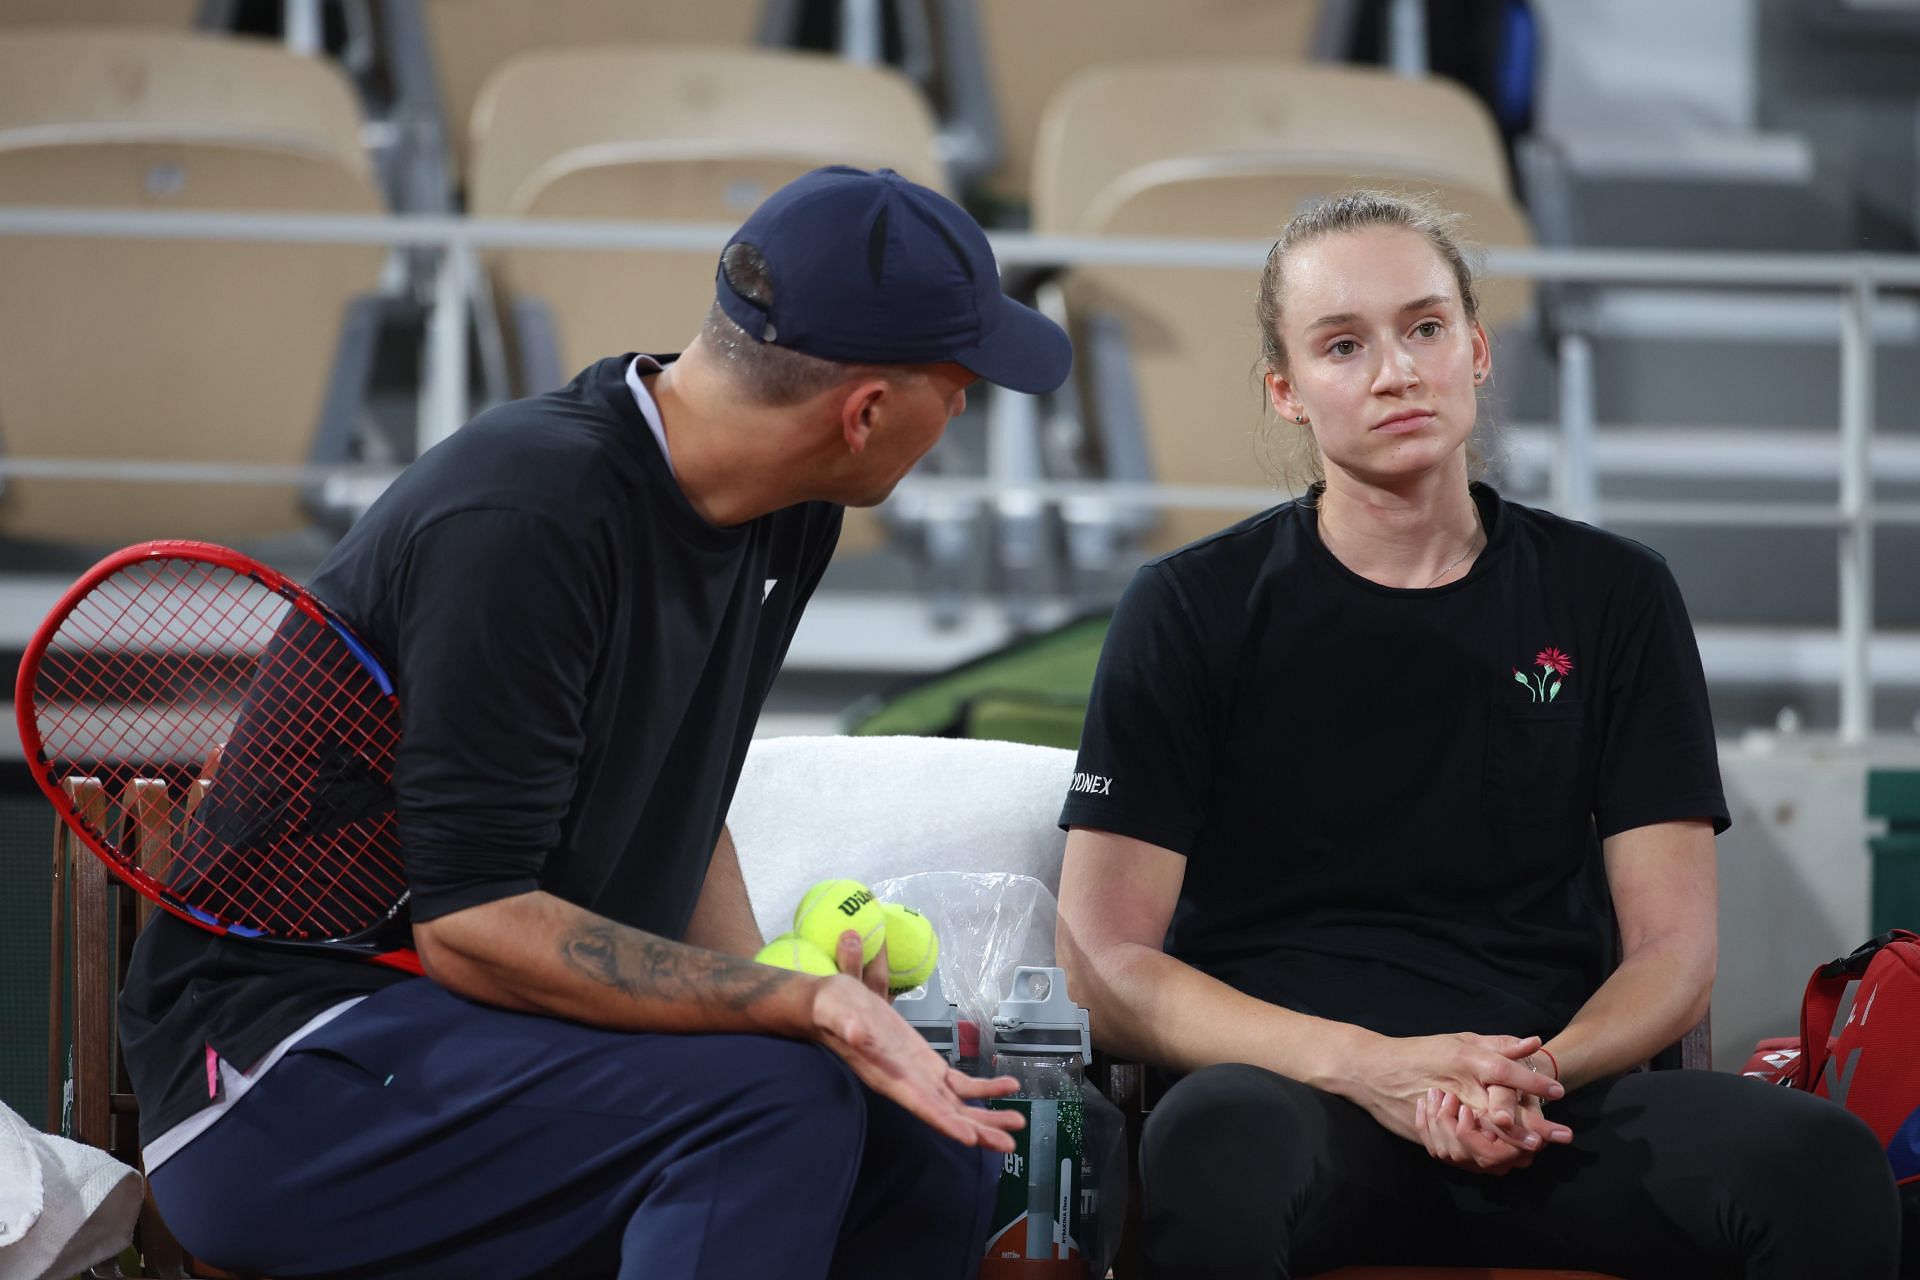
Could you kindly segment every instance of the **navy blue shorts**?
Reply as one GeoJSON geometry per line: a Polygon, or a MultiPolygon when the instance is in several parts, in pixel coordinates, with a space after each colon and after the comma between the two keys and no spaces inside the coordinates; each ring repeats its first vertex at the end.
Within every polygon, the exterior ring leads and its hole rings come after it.
{"type": "Polygon", "coordinates": [[[151,1187],[166,1222],[196,1256],[224,1268],[270,1276],[497,1277],[747,1278],[765,1276],[967,1279],[977,1273],[1001,1157],[947,1140],[862,1085],[839,1059],[816,1045],[764,1036],[621,1033],[473,1004],[422,978],[381,991],[301,1042],[221,1119],[155,1171],[151,1187]]]}

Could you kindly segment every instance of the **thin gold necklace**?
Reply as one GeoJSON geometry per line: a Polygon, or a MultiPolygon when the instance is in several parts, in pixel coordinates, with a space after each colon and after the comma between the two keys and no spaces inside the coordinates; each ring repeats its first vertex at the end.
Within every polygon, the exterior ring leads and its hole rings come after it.
{"type": "Polygon", "coordinates": [[[1484,531],[1483,523],[1476,502],[1473,506],[1476,521],[1476,529],[1464,551],[1453,561],[1436,574],[1422,589],[1430,589],[1455,568],[1477,549],[1484,531]]]}
{"type": "MultiPolygon", "coordinates": [[[[1477,550],[1484,535],[1484,523],[1476,501],[1472,506],[1477,526],[1466,547],[1459,556],[1442,569],[1419,590],[1430,589],[1477,550]]],[[[1323,511],[1317,523],[1321,543],[1332,550],[1323,511]]]]}

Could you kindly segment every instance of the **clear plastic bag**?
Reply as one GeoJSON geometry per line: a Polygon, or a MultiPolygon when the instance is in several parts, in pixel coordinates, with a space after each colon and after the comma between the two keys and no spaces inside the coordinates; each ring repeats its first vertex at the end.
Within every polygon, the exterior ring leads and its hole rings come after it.
{"type": "MultiPolygon", "coordinates": [[[[1015,972],[1022,967],[1052,967],[1057,901],[1044,884],[1034,877],[1009,873],[922,872],[875,882],[871,887],[879,899],[911,906],[931,921],[939,938],[937,968],[946,999],[958,1007],[960,1018],[979,1029],[981,1063],[993,1062],[993,1017],[1002,999],[1010,994],[1015,972]]],[[[1083,1194],[1090,1193],[1084,1209],[1088,1227],[1083,1245],[1091,1277],[1104,1276],[1117,1253],[1127,1204],[1129,1168],[1123,1114],[1088,1082],[1082,1084],[1084,1107],[1083,1194]]]]}
{"type": "Polygon", "coordinates": [[[1051,966],[1057,902],[1042,881],[1028,875],[1001,873],[925,872],[877,881],[871,887],[879,899],[913,907],[931,921],[939,940],[937,967],[946,998],[959,1008],[961,1018],[979,1030],[981,1062],[993,1060],[992,1019],[1001,999],[1008,994],[1015,970],[1023,966],[1051,966]]]}
{"type": "Polygon", "coordinates": [[[1083,1194],[1088,1198],[1082,1212],[1087,1225],[1084,1247],[1091,1277],[1105,1277],[1118,1253],[1129,1194],[1129,1162],[1123,1112],[1098,1091],[1090,1080],[1083,1083],[1083,1194]]]}

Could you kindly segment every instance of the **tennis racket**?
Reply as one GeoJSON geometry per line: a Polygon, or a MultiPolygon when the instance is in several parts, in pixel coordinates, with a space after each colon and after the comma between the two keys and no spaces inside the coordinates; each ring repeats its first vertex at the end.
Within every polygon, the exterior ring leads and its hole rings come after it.
{"type": "Polygon", "coordinates": [[[406,913],[408,887],[400,853],[391,782],[401,720],[392,682],[370,651],[325,605],[284,575],[234,551],[202,542],[164,541],[139,544],[106,557],[69,590],[34,635],[19,668],[15,708],[30,770],[65,824],[126,883],[167,911],[205,929],[268,946],[362,959],[418,974],[406,913]],[[154,851],[154,826],[140,811],[158,784],[182,796],[154,851]]]}

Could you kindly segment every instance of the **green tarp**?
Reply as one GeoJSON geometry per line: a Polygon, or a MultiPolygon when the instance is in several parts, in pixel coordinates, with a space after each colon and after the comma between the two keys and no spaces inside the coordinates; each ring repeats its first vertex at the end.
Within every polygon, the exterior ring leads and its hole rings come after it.
{"type": "Polygon", "coordinates": [[[1103,613],[1080,618],[1051,631],[1028,637],[951,670],[857,705],[847,714],[846,731],[856,735],[908,735],[981,738],[1076,748],[1099,653],[1111,616],[1103,613]]]}

